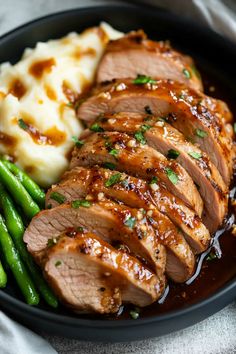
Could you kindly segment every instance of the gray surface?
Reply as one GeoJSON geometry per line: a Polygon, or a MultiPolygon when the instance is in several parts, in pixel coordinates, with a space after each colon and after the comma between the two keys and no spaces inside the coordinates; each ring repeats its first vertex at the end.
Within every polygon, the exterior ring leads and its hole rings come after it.
{"type": "MultiPolygon", "coordinates": [[[[208,319],[188,329],[169,335],[159,338],[137,342],[122,344],[101,344],[87,343],[75,340],[64,339],[43,334],[44,338],[46,338],[59,353],[68,353],[72,354],[79,353],[103,353],[107,354],[118,353],[136,353],[140,354],[163,353],[179,353],[183,354],[214,353],[236,353],[236,303],[233,303],[222,311],[208,319]]],[[[101,4],[107,1],[82,0],[0,0],[0,34],[1,34],[19,25],[34,18],[53,12],[71,8],[101,4]]],[[[193,13],[189,0],[181,1],[166,0],[168,1],[149,0],[149,2],[161,3],[162,6],[170,6],[172,11],[176,6],[176,11],[182,12],[184,3],[189,5],[185,8],[187,14],[194,13],[194,17],[200,21],[207,22],[213,27],[231,37],[236,39],[236,26],[234,18],[219,4],[217,0],[210,0],[204,1],[198,0],[192,1],[196,5],[193,13]],[[213,8],[213,16],[209,16],[209,14],[206,10],[207,6],[213,8]],[[218,17],[217,12],[222,14],[222,10],[227,17],[227,19],[223,16],[218,17]]],[[[16,345],[15,350],[6,349],[4,353],[14,354],[19,352],[16,345]]],[[[32,348],[24,351],[25,354],[32,354],[37,353],[32,348]]],[[[232,0],[225,0],[226,4],[236,7],[232,0]]],[[[42,347],[42,353],[46,354],[50,352],[46,348],[42,347]]],[[[1,354],[3,354],[2,348],[0,347],[1,354]]],[[[4,336],[7,336],[7,330],[4,336]]]]}

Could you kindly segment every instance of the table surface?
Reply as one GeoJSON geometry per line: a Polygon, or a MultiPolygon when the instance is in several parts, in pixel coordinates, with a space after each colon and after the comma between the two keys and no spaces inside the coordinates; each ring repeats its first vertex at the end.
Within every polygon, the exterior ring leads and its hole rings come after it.
{"type": "MultiPolygon", "coordinates": [[[[46,334],[42,334],[60,354],[65,353],[75,354],[76,353],[102,353],[106,354],[119,353],[132,353],[139,354],[143,353],[147,354],[160,353],[164,354],[168,353],[181,354],[189,353],[193,354],[197,353],[217,354],[236,353],[236,301],[218,313],[204,321],[192,327],[158,338],[128,343],[117,343],[119,344],[80,342],[82,341],[61,338],[54,336],[50,336],[46,334]]],[[[105,0],[44,0],[0,0],[0,35],[26,22],[38,17],[51,13],[59,11],[78,7],[93,6],[106,3],[105,0]]]]}

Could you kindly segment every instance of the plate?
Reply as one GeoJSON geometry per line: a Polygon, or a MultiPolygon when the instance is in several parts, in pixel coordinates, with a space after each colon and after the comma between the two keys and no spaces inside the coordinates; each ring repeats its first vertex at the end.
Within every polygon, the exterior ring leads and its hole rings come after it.
{"type": "MultiPolygon", "coordinates": [[[[26,47],[33,47],[37,42],[60,37],[72,31],[80,32],[87,27],[98,25],[100,21],[106,21],[119,30],[126,31],[142,28],[153,39],[170,39],[174,46],[194,57],[201,68],[218,77],[236,101],[236,87],[233,79],[236,75],[236,46],[228,40],[206,28],[157,8],[127,5],[112,6],[92,7],[72,10],[55,14],[41,18],[26,24],[8,33],[0,38],[0,62],[7,61],[16,62],[20,57],[26,47]]],[[[184,328],[200,321],[218,311],[231,302],[236,297],[236,277],[220,288],[212,295],[197,303],[185,308],[158,315],[153,315],[135,320],[129,319],[112,321],[106,318],[84,318],[79,315],[74,315],[62,307],[55,311],[42,304],[37,308],[30,307],[24,303],[13,279],[9,279],[9,283],[6,289],[0,291],[0,304],[3,310],[18,321],[35,330],[42,330],[49,333],[79,339],[97,341],[110,341],[115,342],[137,340],[163,335],[184,328]]]]}

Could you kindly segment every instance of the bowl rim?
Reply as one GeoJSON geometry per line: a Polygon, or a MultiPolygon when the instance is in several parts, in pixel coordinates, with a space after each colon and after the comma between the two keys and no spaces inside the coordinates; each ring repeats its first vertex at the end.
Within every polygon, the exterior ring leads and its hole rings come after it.
{"type": "MultiPolygon", "coordinates": [[[[163,314],[150,316],[134,320],[130,318],[117,321],[113,320],[92,318],[94,319],[81,318],[52,312],[40,308],[28,305],[22,301],[17,299],[13,296],[4,292],[4,289],[0,289],[0,303],[4,310],[4,304],[12,306],[23,312],[27,312],[40,318],[49,321],[57,322],[59,324],[65,324],[72,326],[77,325],[81,325],[92,328],[116,328],[132,326],[139,326],[145,324],[157,323],[173,319],[173,318],[180,317],[200,309],[215,302],[226,295],[226,294],[234,291],[236,297],[236,276],[235,276],[210,295],[203,299],[191,305],[175,310],[167,312],[163,314]]],[[[22,32],[26,29],[41,23],[49,21],[54,18],[64,17],[65,16],[77,12],[80,14],[87,11],[96,12],[102,8],[111,9],[117,8],[130,9],[138,8],[143,10],[147,13],[153,11],[153,9],[158,10],[160,16],[164,14],[165,17],[173,18],[173,14],[167,10],[156,6],[150,5],[139,4],[124,3],[108,5],[104,4],[97,6],[88,6],[55,12],[42,16],[36,18],[8,31],[0,36],[0,46],[11,39],[11,37],[22,32]]],[[[236,49],[235,43],[231,40],[214,31],[205,25],[201,25],[207,35],[219,40],[223,40],[227,46],[232,46],[236,49]]],[[[199,25],[188,18],[184,18],[176,15],[176,22],[181,21],[194,28],[199,29],[199,25]]],[[[14,313],[14,310],[9,311],[14,313]]]]}

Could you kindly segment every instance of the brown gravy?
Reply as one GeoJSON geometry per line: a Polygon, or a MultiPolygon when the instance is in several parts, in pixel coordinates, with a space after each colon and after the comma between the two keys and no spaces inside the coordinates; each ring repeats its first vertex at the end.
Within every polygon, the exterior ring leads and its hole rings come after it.
{"type": "Polygon", "coordinates": [[[45,72],[49,73],[52,69],[52,67],[56,65],[56,63],[54,59],[52,58],[49,59],[35,62],[30,66],[29,71],[29,73],[37,79],[41,79],[41,78],[45,72]]]}

